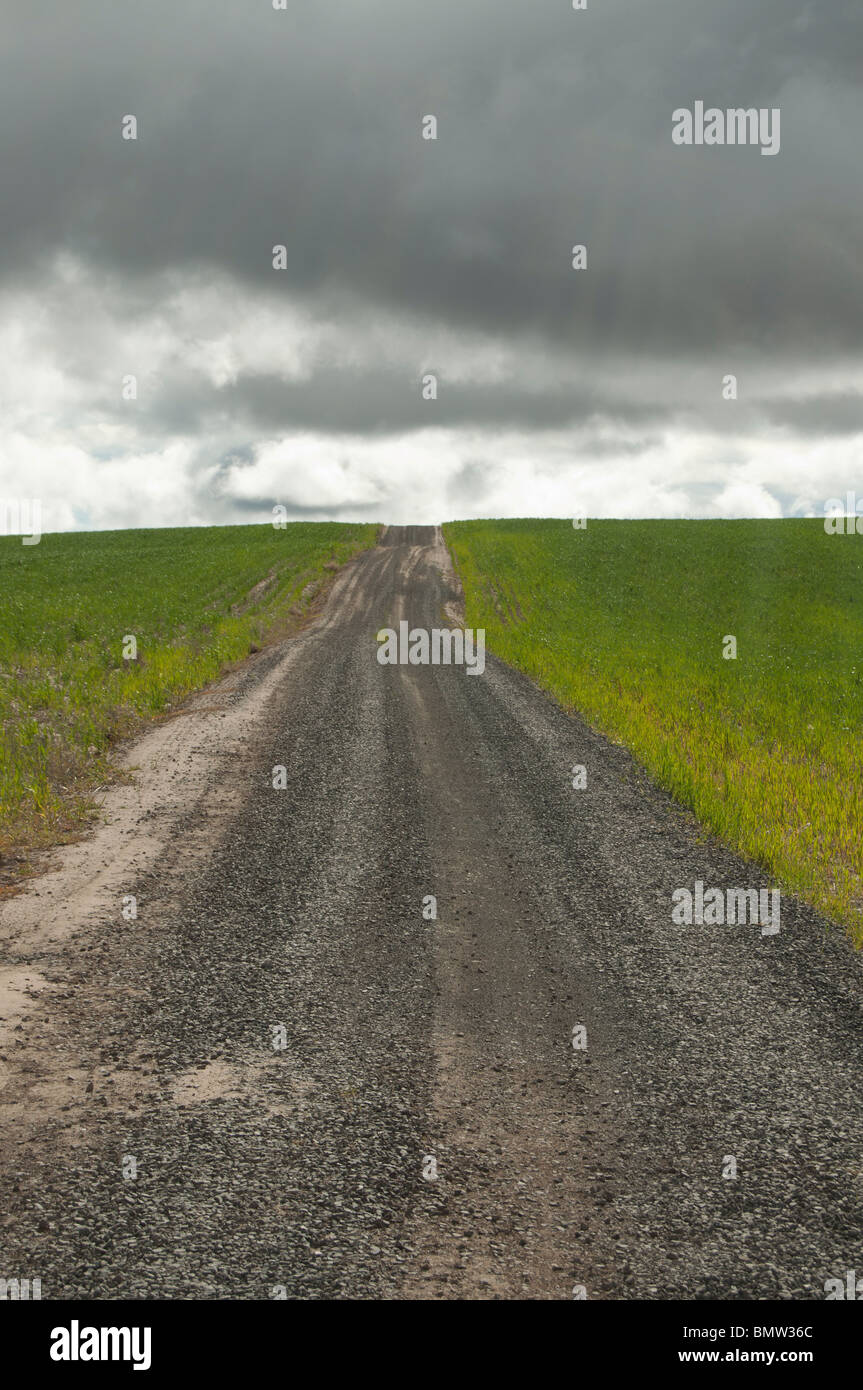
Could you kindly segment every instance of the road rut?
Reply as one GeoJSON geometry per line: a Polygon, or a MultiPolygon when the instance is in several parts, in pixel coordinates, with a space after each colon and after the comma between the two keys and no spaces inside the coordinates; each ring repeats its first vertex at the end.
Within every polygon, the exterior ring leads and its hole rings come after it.
{"type": "Polygon", "coordinates": [[[63,932],[63,874],[0,908],[3,1111],[0,1126],[0,1276],[41,1277],[43,1298],[688,1298],[823,1298],[825,1280],[863,1266],[863,1100],[860,1093],[861,965],[840,934],[808,908],[783,898],[781,933],[763,937],[756,926],[674,926],[670,896],[680,886],[769,887],[768,881],[701,830],[631,759],[491,656],[482,677],[456,667],[378,665],[376,633],[383,626],[449,627],[461,597],[435,528],[399,527],[346,567],[316,623],[201,700],[209,714],[189,717],[200,760],[180,767],[181,796],[141,812],[130,834],[161,828],[145,864],[128,857],[97,898],[68,898],[69,931],[63,932]],[[50,931],[32,893],[54,881],[50,931]],[[119,903],[129,893],[139,900],[138,918],[125,921],[119,903]],[[587,788],[572,788],[573,765],[587,768],[587,788]]]}

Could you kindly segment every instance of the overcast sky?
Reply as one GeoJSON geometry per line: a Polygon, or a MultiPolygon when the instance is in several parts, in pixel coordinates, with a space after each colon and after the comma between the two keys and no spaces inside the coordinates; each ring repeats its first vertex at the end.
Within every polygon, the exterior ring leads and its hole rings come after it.
{"type": "Polygon", "coordinates": [[[264,521],[278,502],[295,518],[432,522],[470,516],[764,516],[823,511],[825,499],[863,488],[863,92],[863,11],[859,0],[594,0],[581,12],[563,0],[288,0],[284,11],[263,0],[2,0],[0,108],[0,497],[42,498],[44,530],[264,521]],[[769,158],[756,146],[675,146],[671,113],[696,104],[781,110],[781,149],[769,158]],[[587,246],[587,269],[572,269],[574,244],[587,246]],[[437,377],[438,399],[423,400],[422,378],[437,377]],[[738,399],[723,399],[723,378],[737,376],[738,399]],[[438,139],[423,140],[423,119],[435,115],[438,139]],[[286,246],[286,269],[273,269],[273,246],[286,246]],[[137,118],[137,140],[122,139],[127,115],[137,118]],[[137,400],[123,399],[126,377],[137,378],[137,400]]]}

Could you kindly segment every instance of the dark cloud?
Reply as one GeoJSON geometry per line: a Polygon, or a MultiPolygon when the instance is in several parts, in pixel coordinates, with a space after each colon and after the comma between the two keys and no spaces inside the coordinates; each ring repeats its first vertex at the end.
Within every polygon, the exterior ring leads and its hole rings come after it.
{"type": "Polygon", "coordinates": [[[726,0],[607,0],[580,14],[556,0],[293,0],[286,13],[238,0],[130,5],[80,0],[75,5],[22,12],[4,35],[7,76],[0,105],[4,188],[1,243],[8,272],[61,245],[131,275],[208,263],[281,294],[337,303],[344,290],[401,310],[502,333],[530,330],[568,344],[674,353],[727,346],[842,348],[857,344],[862,303],[858,232],[863,205],[858,166],[860,38],[858,0],[726,0]],[[671,111],[700,98],[718,105],[782,106],[782,150],[767,160],[754,149],[677,149],[670,144],[671,111]],[[573,273],[568,250],[575,241],[589,245],[589,270],[573,273]],[[138,143],[120,141],[120,118],[130,112],[140,119],[138,143]],[[420,140],[420,119],[429,112],[440,119],[438,142],[420,140]],[[288,246],[288,270],[271,269],[271,246],[288,246]]]}
{"type": "Polygon", "coordinates": [[[492,492],[499,475],[499,468],[493,463],[480,459],[468,459],[447,483],[447,499],[455,509],[473,505],[492,492]]]}
{"type": "Polygon", "coordinates": [[[237,498],[232,501],[232,515],[252,516],[261,521],[271,520],[274,505],[282,505],[288,518],[312,520],[343,517],[351,520],[360,517],[376,518],[380,510],[379,504],[349,500],[342,503],[328,503],[325,507],[302,504],[280,494],[276,497],[237,498]]]}
{"type": "Polygon", "coordinates": [[[816,437],[827,435],[849,436],[863,433],[863,395],[848,392],[842,393],[836,392],[797,399],[767,402],[763,406],[764,412],[772,422],[792,430],[797,434],[816,437]]]}
{"type": "Polygon", "coordinates": [[[0,294],[11,326],[1,345],[16,385],[4,392],[1,446],[22,480],[36,467],[61,497],[60,516],[135,525],[174,504],[205,520],[269,512],[268,487],[279,486],[293,515],[388,515],[389,504],[409,521],[411,505],[463,510],[567,506],[575,488],[595,510],[620,504],[628,515],[772,509],[782,489],[753,472],[763,459],[802,498],[827,436],[835,478],[846,474],[861,426],[859,384],[863,202],[858,150],[863,114],[859,0],[592,0],[584,13],[562,0],[297,0],[282,13],[267,0],[78,0],[68,5],[35,0],[6,7],[0,92],[0,294]],[[671,142],[672,112],[699,99],[712,106],[781,107],[781,152],[767,159],[755,148],[677,148],[671,142]],[[740,375],[740,401],[722,400],[722,374],[740,375]],[[122,374],[139,376],[137,401],[120,400],[122,374]],[[439,400],[421,399],[420,376],[439,376],[439,400]],[[571,269],[573,244],[588,245],[588,270],[571,269]],[[139,140],[121,140],[121,119],[137,116],[139,140]],[[421,140],[421,119],[438,119],[438,141],[421,140]],[[273,245],[287,246],[287,270],[272,269],[273,245]]]}
{"type": "Polygon", "coordinates": [[[166,431],[188,434],[225,427],[228,421],[267,434],[319,428],[324,421],[329,433],[377,435],[398,434],[425,428],[491,427],[498,429],[516,427],[539,431],[606,421],[617,425],[658,421],[667,412],[660,405],[627,400],[622,393],[612,396],[574,381],[566,387],[555,384],[529,392],[509,380],[503,386],[448,381],[442,374],[438,379],[438,399],[423,400],[419,377],[409,377],[402,371],[322,368],[309,379],[297,382],[273,375],[248,375],[218,389],[199,376],[174,372],[142,407],[142,421],[150,418],[166,431]]]}

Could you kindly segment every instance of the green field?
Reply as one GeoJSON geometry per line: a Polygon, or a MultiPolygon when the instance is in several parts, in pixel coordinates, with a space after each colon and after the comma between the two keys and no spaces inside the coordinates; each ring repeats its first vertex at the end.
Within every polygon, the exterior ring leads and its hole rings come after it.
{"type": "Polygon", "coordinates": [[[0,714],[4,731],[0,745],[0,850],[48,843],[75,829],[92,807],[94,790],[112,774],[107,754],[113,741],[142,727],[142,721],[167,711],[285,624],[292,607],[295,621],[304,604],[303,590],[360,549],[376,543],[377,526],[295,522],[282,529],[259,525],[44,535],[38,545],[22,546],[20,537],[0,537],[0,714]],[[124,638],[131,635],[137,640],[137,661],[124,661],[124,638]],[[264,592],[247,597],[261,580],[270,580],[264,592]]]}
{"type": "Polygon", "coordinates": [[[846,924],[858,946],[863,937],[863,537],[826,534],[819,519],[773,521],[591,521],[580,531],[569,522],[528,520],[452,523],[443,529],[465,589],[467,626],[486,628],[488,646],[608,736],[628,746],[654,779],[694,810],[705,826],[771,873],[777,882],[846,924]],[[737,638],[737,659],[723,659],[723,638],[737,638]]]}

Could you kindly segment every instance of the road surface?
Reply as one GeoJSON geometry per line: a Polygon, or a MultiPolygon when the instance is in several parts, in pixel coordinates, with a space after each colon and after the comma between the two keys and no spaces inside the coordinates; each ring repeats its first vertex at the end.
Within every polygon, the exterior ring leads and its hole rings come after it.
{"type": "Polygon", "coordinates": [[[616,748],[495,659],[476,677],[457,667],[380,666],[375,633],[384,626],[450,627],[460,596],[434,528],[394,528],[339,575],[326,603],[303,634],[263,652],[133,749],[137,787],[112,793],[97,837],[60,854],[53,872],[1,907],[0,1276],[42,1278],[42,1297],[287,1298],[823,1299],[825,1280],[863,1267],[863,1120],[860,958],[810,910],[784,898],[780,934],[763,937],[757,926],[675,926],[671,894],[681,886],[766,887],[769,881],[711,839],[616,748]],[[573,765],[586,767],[587,788],[573,788],[573,765]]]}

